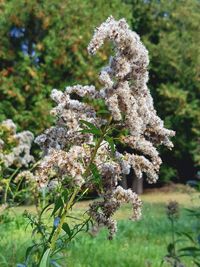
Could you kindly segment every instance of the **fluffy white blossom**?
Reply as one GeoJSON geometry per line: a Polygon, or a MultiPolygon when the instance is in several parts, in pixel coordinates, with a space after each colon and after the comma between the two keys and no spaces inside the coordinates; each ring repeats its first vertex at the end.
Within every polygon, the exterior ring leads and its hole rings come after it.
{"type": "Polygon", "coordinates": [[[14,181],[17,183],[21,181],[23,179],[24,179],[29,183],[34,182],[32,183],[36,183],[37,182],[37,178],[31,171],[27,170],[23,171],[22,171],[15,177],[14,181]]]}
{"type": "Polygon", "coordinates": [[[114,120],[124,122],[130,134],[123,139],[125,143],[140,155],[143,154],[143,157],[127,155],[128,162],[131,164],[137,176],[141,177],[143,172],[146,172],[150,183],[156,182],[161,160],[155,145],[163,144],[169,148],[173,148],[173,143],[168,139],[175,134],[175,132],[164,128],[164,122],[158,117],[153,105],[153,101],[147,86],[148,76],[148,65],[149,63],[148,52],[142,43],[138,34],[130,30],[128,25],[124,19],[117,21],[111,16],[95,30],[94,35],[88,47],[89,54],[94,54],[103,44],[106,39],[110,39],[114,43],[116,55],[110,59],[109,66],[103,68],[104,75],[100,74],[99,80],[104,83],[105,87],[101,90],[108,107],[112,114],[114,120]]]}
{"type": "Polygon", "coordinates": [[[124,189],[120,186],[118,186],[114,191],[113,195],[116,200],[120,203],[126,202],[129,203],[129,202],[132,203],[133,207],[133,214],[132,219],[135,220],[139,220],[141,216],[141,209],[142,203],[137,194],[130,189],[126,190],[124,189]]]}
{"type": "Polygon", "coordinates": [[[23,131],[19,133],[16,132],[16,126],[12,120],[9,119],[4,121],[0,124],[0,129],[1,127],[3,132],[4,131],[8,132],[9,136],[5,142],[1,138],[0,141],[0,158],[3,162],[6,167],[8,167],[12,165],[14,165],[18,167],[24,166],[28,167],[29,163],[34,162],[34,158],[30,153],[31,146],[34,138],[34,135],[29,131],[23,131]],[[6,142],[9,142],[11,139],[13,143],[12,148],[7,151],[6,147],[9,145],[6,142]]]}
{"type": "Polygon", "coordinates": [[[56,117],[56,124],[34,140],[45,153],[38,173],[40,187],[56,181],[64,186],[79,187],[86,186],[98,191],[103,200],[90,204],[89,215],[100,225],[105,225],[109,231],[109,238],[112,238],[117,229],[116,222],[111,217],[123,202],[130,202],[133,206],[133,219],[139,219],[141,215],[141,202],[136,193],[124,189],[118,185],[122,175],[129,174],[131,167],[139,179],[145,173],[150,184],[156,182],[161,162],[156,146],[162,144],[170,148],[174,147],[169,137],[174,136],[175,132],[164,128],[164,123],[158,116],[154,108],[153,101],[147,86],[148,78],[148,67],[149,61],[148,52],[142,43],[138,34],[130,30],[128,25],[124,19],[117,21],[111,16],[96,29],[94,35],[88,47],[88,52],[94,55],[107,39],[113,42],[115,49],[115,55],[110,58],[108,66],[102,68],[99,75],[99,79],[103,87],[98,90],[93,86],[87,86],[78,85],[66,87],[64,93],[54,88],[50,97],[55,101],[56,105],[50,113],[56,117]],[[95,99],[103,99],[112,118],[111,124],[129,133],[120,137],[121,143],[130,148],[128,153],[125,147],[123,151],[112,153],[108,143],[104,140],[91,164],[92,157],[96,143],[93,134],[82,131],[83,127],[81,120],[87,121],[100,129],[104,128],[106,123],[98,114],[91,103],[95,99]],[[88,172],[88,163],[93,170],[88,172]],[[98,176],[94,180],[94,169],[98,176]],[[91,100],[85,102],[85,98],[91,100]]]}
{"type": "Polygon", "coordinates": [[[85,170],[83,166],[79,161],[80,159],[80,162],[84,155],[84,151],[81,147],[77,146],[72,146],[70,150],[67,153],[63,150],[58,150],[52,149],[49,153],[49,154],[45,156],[41,164],[40,165],[40,173],[39,171],[40,178],[39,183],[43,184],[42,185],[46,183],[48,186],[48,182],[51,175],[52,177],[53,178],[62,179],[63,184],[69,182],[73,181],[73,186],[77,186],[81,187],[81,186],[84,182],[84,180],[82,176],[85,170]]]}

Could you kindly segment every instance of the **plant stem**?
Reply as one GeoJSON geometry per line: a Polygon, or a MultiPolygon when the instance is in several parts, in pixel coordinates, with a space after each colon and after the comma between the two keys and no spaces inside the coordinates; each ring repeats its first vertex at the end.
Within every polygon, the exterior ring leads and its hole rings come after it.
{"type": "MultiPolygon", "coordinates": [[[[53,228],[52,232],[49,239],[50,247],[51,251],[53,251],[55,249],[56,243],[57,240],[61,231],[66,217],[69,210],[73,205],[73,203],[76,197],[80,190],[80,188],[76,188],[73,193],[69,201],[65,205],[59,224],[57,228],[53,228]]],[[[96,144],[93,152],[87,167],[83,175],[86,179],[89,174],[90,172],[91,163],[92,164],[95,158],[99,148],[107,132],[107,130],[112,120],[112,118],[111,116],[108,120],[108,122],[104,128],[101,135],[96,144]]]]}
{"type": "Polygon", "coordinates": [[[173,256],[175,257],[176,256],[175,243],[175,233],[174,224],[174,220],[172,217],[171,221],[172,231],[172,236],[173,250],[173,256]]]}
{"type": "Polygon", "coordinates": [[[64,223],[67,213],[73,203],[74,200],[76,196],[79,191],[79,188],[75,189],[69,201],[65,206],[63,213],[61,217],[61,219],[57,228],[55,232],[52,237],[52,240],[49,242],[51,242],[50,247],[52,251],[54,250],[56,242],[62,229],[62,227],[64,223]]]}
{"type": "Polygon", "coordinates": [[[4,204],[8,203],[7,202],[8,191],[10,190],[12,193],[11,187],[10,189],[10,185],[11,181],[17,172],[18,172],[20,168],[17,168],[7,180],[6,182],[6,186],[4,194],[4,204]]]}

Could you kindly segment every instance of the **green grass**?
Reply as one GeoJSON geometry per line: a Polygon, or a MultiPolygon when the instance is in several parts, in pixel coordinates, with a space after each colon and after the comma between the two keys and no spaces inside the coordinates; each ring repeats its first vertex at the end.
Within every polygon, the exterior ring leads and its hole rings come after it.
{"type": "MultiPolygon", "coordinates": [[[[139,222],[134,223],[128,220],[120,220],[118,233],[115,239],[111,241],[106,240],[106,232],[102,231],[96,238],[85,235],[80,237],[74,242],[69,250],[69,266],[91,267],[89,266],[98,267],[110,266],[125,267],[142,267],[149,266],[156,267],[160,266],[161,260],[166,254],[166,249],[167,245],[170,241],[170,227],[169,222],[166,218],[165,213],[165,209],[163,204],[145,204],[143,212],[143,219],[139,222]]],[[[177,229],[184,231],[189,227],[189,223],[184,214],[177,224],[177,229]]],[[[126,206],[122,209],[124,213],[130,212],[130,206],[126,206]]],[[[185,265],[192,267],[192,262],[190,265],[185,265]]]]}
{"type": "MultiPolygon", "coordinates": [[[[65,254],[66,258],[63,262],[63,267],[151,267],[160,267],[161,260],[166,254],[166,249],[167,245],[170,241],[170,224],[165,214],[165,203],[152,203],[149,201],[144,203],[143,214],[142,220],[138,222],[133,222],[127,219],[131,211],[131,205],[124,205],[121,210],[116,216],[118,220],[118,233],[114,240],[110,241],[106,239],[106,230],[101,230],[99,234],[95,237],[86,233],[79,235],[67,249],[65,254]]],[[[29,227],[25,232],[26,222],[21,215],[23,208],[20,208],[11,221],[0,225],[0,267],[14,267],[18,263],[23,262],[26,247],[31,243],[31,235],[29,227]]],[[[181,216],[177,224],[177,231],[183,231],[189,229],[191,223],[182,207],[181,216]]],[[[79,204],[76,209],[78,213],[85,209],[85,202],[79,204]]],[[[192,267],[192,263],[187,260],[185,266],[192,267]]]]}

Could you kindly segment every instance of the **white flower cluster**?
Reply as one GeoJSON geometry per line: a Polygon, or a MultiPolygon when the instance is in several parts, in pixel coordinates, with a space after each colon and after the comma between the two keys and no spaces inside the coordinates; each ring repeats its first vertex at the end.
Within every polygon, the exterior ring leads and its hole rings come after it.
{"type": "Polygon", "coordinates": [[[61,182],[62,186],[82,187],[83,185],[98,191],[103,200],[91,204],[89,211],[90,216],[99,224],[105,225],[109,230],[110,239],[116,231],[116,223],[111,217],[122,202],[130,202],[133,206],[133,219],[139,219],[141,214],[141,202],[137,195],[130,190],[125,190],[118,185],[121,175],[127,175],[132,167],[139,179],[145,173],[150,184],[156,182],[161,161],[155,145],[163,144],[170,148],[174,146],[169,139],[175,133],[164,128],[163,121],[157,116],[149,90],[146,84],[148,80],[148,72],[147,68],[149,63],[148,52],[140,40],[139,36],[130,30],[124,19],[117,21],[110,17],[96,29],[88,48],[89,54],[94,54],[108,38],[114,43],[116,54],[111,58],[108,66],[103,68],[98,77],[104,87],[99,91],[93,86],[86,86],[78,85],[67,87],[64,92],[54,89],[50,95],[57,105],[51,112],[57,118],[55,126],[48,129],[35,140],[44,152],[44,157],[38,173],[40,187],[50,183],[61,182]],[[106,122],[96,112],[90,101],[83,101],[87,98],[104,100],[112,117],[112,124],[128,131],[128,135],[121,138],[121,142],[132,149],[133,153],[129,153],[125,150],[121,152],[116,151],[113,156],[107,142],[103,141],[90,167],[95,167],[101,178],[98,182],[94,179],[94,174],[91,170],[87,174],[87,168],[91,160],[96,142],[92,133],[80,131],[83,127],[80,120],[84,120],[99,128],[105,127],[106,122]]]}
{"type": "Polygon", "coordinates": [[[101,201],[93,202],[90,206],[89,212],[90,216],[94,219],[99,226],[103,225],[107,227],[109,231],[109,239],[112,239],[117,230],[117,223],[112,217],[121,204],[125,202],[130,202],[133,207],[133,211],[132,220],[139,220],[141,216],[141,209],[142,203],[137,194],[130,189],[126,190],[119,186],[118,187],[118,183],[122,169],[120,168],[119,164],[112,162],[108,163],[105,163],[101,171],[102,179],[102,185],[103,191],[100,195],[104,199],[101,201]]]}
{"type": "Polygon", "coordinates": [[[21,172],[15,177],[14,181],[17,183],[21,181],[23,179],[24,179],[30,183],[30,182],[34,182],[35,184],[36,180],[36,176],[31,172],[32,171],[26,170],[21,172]]]}
{"type": "Polygon", "coordinates": [[[149,63],[148,52],[140,40],[140,37],[134,32],[130,30],[128,25],[124,19],[117,21],[111,16],[96,29],[93,37],[88,47],[89,54],[94,54],[103,44],[106,39],[110,39],[114,44],[116,52],[115,56],[111,58],[108,66],[102,69],[99,78],[105,87],[100,91],[105,100],[114,120],[124,122],[126,127],[129,131],[130,135],[124,138],[123,142],[136,151],[139,155],[130,154],[126,153],[126,157],[133,168],[137,176],[141,178],[143,172],[145,172],[150,183],[156,182],[158,178],[158,173],[161,162],[162,162],[154,145],[164,144],[169,148],[174,147],[169,137],[174,136],[175,132],[164,128],[164,123],[157,115],[153,105],[153,101],[147,86],[148,76],[148,72],[147,68],[149,63]],[[140,156],[142,154],[145,156],[140,156]]]}
{"type": "Polygon", "coordinates": [[[72,182],[72,186],[77,186],[81,187],[84,182],[83,175],[83,174],[85,170],[81,162],[83,159],[85,155],[85,151],[79,146],[72,146],[67,153],[63,150],[52,149],[49,154],[45,156],[40,166],[40,181],[39,179],[40,186],[45,186],[43,185],[48,184],[50,176],[51,176],[51,181],[55,179],[61,179],[62,184],[73,181],[72,182]]]}
{"type": "Polygon", "coordinates": [[[31,146],[34,139],[34,138],[33,134],[29,131],[23,131],[19,133],[16,132],[16,126],[12,120],[9,119],[4,121],[0,124],[0,128],[2,131],[6,130],[6,131],[9,135],[8,140],[13,140],[14,146],[9,149],[8,153],[6,150],[6,146],[8,145],[4,140],[0,139],[0,159],[4,164],[7,167],[14,165],[18,167],[22,167],[23,166],[28,167],[29,163],[34,162],[34,158],[30,153],[31,146]]]}
{"type": "Polygon", "coordinates": [[[141,215],[141,207],[142,203],[140,199],[139,199],[137,194],[135,193],[130,189],[126,190],[124,189],[120,186],[118,186],[114,191],[114,197],[117,201],[121,203],[126,202],[128,203],[129,202],[133,204],[133,214],[132,218],[133,220],[137,220],[140,219],[141,215]]]}
{"type": "Polygon", "coordinates": [[[92,136],[80,134],[81,129],[79,120],[86,120],[89,122],[96,124],[100,123],[100,120],[96,116],[95,110],[89,105],[82,102],[78,100],[72,99],[73,94],[79,97],[87,96],[94,96],[97,94],[94,86],[87,86],[75,85],[77,86],[67,87],[66,88],[64,93],[56,89],[52,89],[51,98],[58,104],[55,108],[51,110],[51,114],[57,117],[56,126],[46,130],[43,134],[37,137],[35,141],[43,150],[44,154],[48,154],[48,150],[52,148],[59,149],[65,149],[67,146],[75,144],[81,144],[85,141],[89,142],[92,136]]]}

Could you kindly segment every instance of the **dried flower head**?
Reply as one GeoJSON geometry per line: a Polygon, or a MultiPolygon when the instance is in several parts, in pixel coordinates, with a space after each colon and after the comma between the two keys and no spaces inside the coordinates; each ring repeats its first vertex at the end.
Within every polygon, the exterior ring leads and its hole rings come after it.
{"type": "Polygon", "coordinates": [[[179,217],[179,205],[177,201],[170,201],[166,206],[166,212],[167,216],[170,220],[173,219],[178,219],[179,217]]]}

